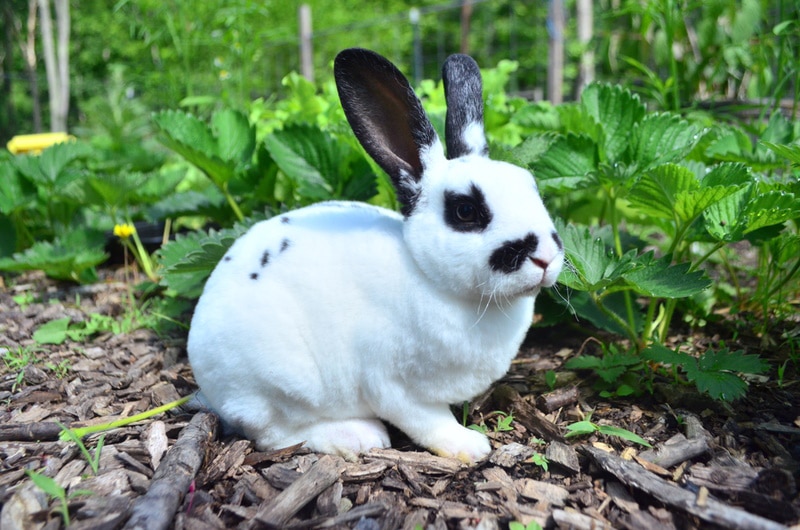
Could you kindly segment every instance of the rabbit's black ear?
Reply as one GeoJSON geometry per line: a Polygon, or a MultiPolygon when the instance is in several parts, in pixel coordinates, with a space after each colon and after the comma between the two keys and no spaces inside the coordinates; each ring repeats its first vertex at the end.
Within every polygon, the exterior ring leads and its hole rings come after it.
{"type": "Polygon", "coordinates": [[[443,66],[442,73],[447,109],[445,135],[447,150],[447,158],[452,159],[471,154],[488,156],[488,147],[485,136],[483,118],[482,81],[478,65],[471,57],[461,54],[456,54],[448,57],[443,66]]]}
{"type": "Polygon", "coordinates": [[[357,138],[367,152],[391,177],[404,215],[409,215],[414,208],[420,190],[419,183],[425,170],[426,157],[440,141],[408,81],[392,63],[377,53],[365,49],[353,48],[339,52],[334,62],[334,72],[339,96],[346,116],[357,138]]]}

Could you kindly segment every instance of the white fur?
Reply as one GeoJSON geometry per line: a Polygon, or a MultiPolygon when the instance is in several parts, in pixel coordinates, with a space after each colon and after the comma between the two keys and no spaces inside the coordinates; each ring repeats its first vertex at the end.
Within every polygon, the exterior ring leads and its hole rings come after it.
{"type": "Polygon", "coordinates": [[[438,139],[419,153],[425,168],[416,205],[407,220],[393,211],[357,203],[327,201],[258,223],[234,243],[210,277],[195,310],[187,346],[195,377],[207,402],[226,422],[265,449],[304,442],[312,449],[352,457],[373,447],[388,447],[389,438],[381,419],[396,425],[419,444],[439,454],[474,461],[485,457],[491,449],[486,436],[460,426],[448,407],[476,396],[506,372],[531,323],[535,296],[541,287],[553,285],[562,267],[563,254],[551,235],[555,232],[528,170],[474,155],[447,161],[438,139]],[[482,233],[458,233],[446,227],[441,209],[445,190],[466,192],[472,184],[481,188],[494,219],[482,233]],[[530,259],[514,274],[491,271],[488,257],[503,243],[534,232],[539,241],[535,257],[549,264],[544,271],[530,259]]]}

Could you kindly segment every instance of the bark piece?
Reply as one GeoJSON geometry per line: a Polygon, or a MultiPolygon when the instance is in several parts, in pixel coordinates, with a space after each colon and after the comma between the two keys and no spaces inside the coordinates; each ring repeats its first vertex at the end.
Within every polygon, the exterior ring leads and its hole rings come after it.
{"type": "MultiPolygon", "coordinates": [[[[314,499],[339,479],[340,473],[339,469],[340,463],[330,455],[324,455],[305,473],[271,501],[260,508],[256,516],[257,521],[271,528],[283,528],[290,519],[309,502],[314,499]]],[[[247,528],[254,528],[251,524],[247,528]]]]}
{"type": "Polygon", "coordinates": [[[202,412],[196,414],[182,431],[175,445],[170,449],[154,474],[150,488],[145,496],[138,498],[133,508],[131,517],[124,528],[131,530],[164,530],[169,527],[182,500],[204,460],[209,443],[215,438],[218,419],[214,414],[202,412]]]}
{"type": "Polygon", "coordinates": [[[571,405],[577,402],[580,397],[579,389],[575,386],[560,388],[548,393],[540,395],[536,400],[537,407],[547,413],[552,412],[560,408],[571,405]]]}
{"type": "Polygon", "coordinates": [[[0,441],[28,441],[32,442],[43,441],[53,441],[58,440],[62,428],[54,422],[35,422],[33,423],[8,423],[0,424],[0,441]]]}
{"type": "Polygon", "coordinates": [[[530,432],[548,441],[558,441],[563,443],[565,441],[558,427],[536,408],[531,399],[524,398],[512,387],[508,385],[499,385],[495,390],[493,395],[497,402],[499,409],[504,410],[510,410],[516,421],[522,425],[530,432]]]}
{"type": "Polygon", "coordinates": [[[400,451],[393,449],[373,449],[364,455],[365,462],[383,461],[395,465],[402,463],[411,467],[423,474],[434,475],[439,475],[443,474],[450,475],[454,474],[465,465],[457,459],[435,456],[426,452],[418,452],[400,451]]]}
{"type": "Polygon", "coordinates": [[[637,463],[623,460],[617,456],[585,444],[579,449],[602,468],[630,487],[635,488],[652,496],[672,508],[681,510],[709,523],[736,530],[785,530],[784,526],[768,519],[752,514],[710,498],[702,505],[698,505],[696,494],[681,488],[647,471],[637,463]]]}
{"type": "Polygon", "coordinates": [[[198,484],[202,487],[213,483],[225,477],[230,477],[239,470],[245,459],[245,454],[252,444],[249,440],[237,440],[223,449],[214,459],[198,476],[198,484]]]}
{"type": "Polygon", "coordinates": [[[563,506],[570,493],[566,488],[548,483],[531,479],[524,478],[514,481],[519,494],[528,499],[547,502],[548,504],[556,506],[563,506]]]}
{"type": "Polygon", "coordinates": [[[577,453],[573,447],[564,443],[557,441],[552,441],[548,446],[545,453],[546,458],[550,462],[558,465],[574,474],[580,473],[580,466],[577,453]]]}
{"type": "Polygon", "coordinates": [[[553,518],[559,528],[574,530],[614,530],[611,524],[574,511],[558,509],[553,512],[553,518]]]}
{"type": "Polygon", "coordinates": [[[529,446],[514,442],[512,443],[504,445],[499,448],[490,455],[489,460],[492,463],[503,467],[510,468],[532,456],[535,451],[529,446]]]}

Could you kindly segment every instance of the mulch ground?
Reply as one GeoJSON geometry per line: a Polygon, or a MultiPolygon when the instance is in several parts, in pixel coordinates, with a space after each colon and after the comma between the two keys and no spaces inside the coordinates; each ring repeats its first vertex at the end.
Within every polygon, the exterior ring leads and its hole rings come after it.
{"type": "MultiPolygon", "coordinates": [[[[0,529],[55,529],[64,526],[59,502],[34,485],[25,471],[35,471],[53,478],[67,492],[71,528],[330,528],[389,529],[506,528],[535,521],[545,528],[644,528],[651,529],[736,528],[778,529],[800,524],[800,394],[796,366],[788,363],[781,387],[774,377],[751,382],[747,397],[732,404],[717,403],[663,380],[652,395],[622,400],[601,399],[584,377],[560,368],[583,348],[585,336],[573,328],[534,329],[507,376],[472,404],[469,421],[486,427],[495,449],[488,460],[470,468],[452,459],[435,457],[413,445],[399,432],[393,433],[393,449],[370,452],[355,463],[293,447],[269,453],[257,452],[250,441],[222,436],[214,415],[185,408],[106,432],[96,475],[76,443],[58,440],[59,423],[72,427],[103,423],[131,416],[173,401],[197,390],[185,354],[185,331],[162,336],[146,329],[116,334],[103,332],[85,341],[48,345],[35,344],[31,335],[42,323],[67,316],[74,322],[88,321],[94,313],[124,318],[129,290],[119,274],[100,283],[81,287],[52,282],[34,274],[0,282],[0,457],[0,529]],[[590,417],[593,423],[623,428],[642,436],[654,449],[600,434],[564,439],[567,425],[590,417]],[[543,375],[550,369],[559,374],[555,391],[549,388],[543,375]],[[514,414],[510,425],[495,410],[514,414]],[[10,359],[31,355],[24,367],[10,359]]],[[[775,354],[741,335],[721,339],[771,360],[775,354]]],[[[101,435],[93,433],[83,441],[92,452],[101,435]]],[[[703,346],[708,337],[682,337],[703,346]]]]}

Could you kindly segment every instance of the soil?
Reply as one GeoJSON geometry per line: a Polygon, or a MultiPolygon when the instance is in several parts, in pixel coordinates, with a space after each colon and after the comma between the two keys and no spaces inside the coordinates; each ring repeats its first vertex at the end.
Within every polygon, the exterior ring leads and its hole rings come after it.
{"type": "Polygon", "coordinates": [[[768,377],[750,380],[747,396],[733,403],[716,402],[687,387],[656,379],[653,393],[629,398],[601,398],[587,373],[567,372],[562,364],[579,353],[596,352],[590,331],[570,326],[534,328],[506,377],[472,403],[468,422],[485,426],[494,448],[488,460],[472,466],[432,455],[410,443],[400,432],[393,432],[393,449],[369,452],[355,463],[293,447],[267,453],[257,451],[250,441],[222,435],[214,415],[186,406],[84,439],[89,459],[74,441],[59,441],[60,424],[72,427],[100,424],[141,413],[191,394],[197,389],[185,353],[186,328],[160,335],[148,328],[116,333],[106,331],[77,342],[69,339],[60,344],[39,344],[31,336],[42,323],[68,316],[74,323],[91,321],[93,315],[107,315],[122,323],[130,314],[129,287],[119,270],[93,286],[77,286],[54,282],[36,274],[0,279],[0,459],[0,529],[55,529],[64,526],[62,503],[33,484],[27,471],[50,476],[64,489],[72,528],[341,528],[376,529],[535,528],[534,522],[545,528],[783,528],[800,524],[800,391],[796,365],[789,361],[781,380],[776,370],[787,356],[776,331],[775,340],[751,335],[728,322],[716,332],[688,333],[674,340],[701,350],[721,338],[728,346],[759,354],[773,365],[768,377]],[[643,437],[653,449],[601,432],[566,438],[567,425],[590,418],[596,426],[622,428],[643,437]],[[103,435],[97,473],[88,462],[103,435]],[[552,370],[556,375],[555,384],[544,375],[552,370]]]}

